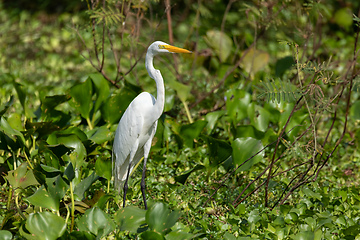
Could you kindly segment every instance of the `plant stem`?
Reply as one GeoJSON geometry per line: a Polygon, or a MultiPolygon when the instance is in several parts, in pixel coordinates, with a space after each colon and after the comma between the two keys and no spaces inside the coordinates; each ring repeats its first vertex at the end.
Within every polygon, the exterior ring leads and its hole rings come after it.
{"type": "Polygon", "coordinates": [[[186,114],[188,118],[190,123],[193,123],[193,119],[192,118],[187,104],[186,101],[182,101],[183,105],[184,103],[184,109],[185,107],[186,114]]]}
{"type": "Polygon", "coordinates": [[[70,186],[71,200],[71,225],[70,232],[74,231],[73,230],[74,224],[74,219],[75,207],[74,200],[73,187],[72,182],[70,182],[70,186]]]}

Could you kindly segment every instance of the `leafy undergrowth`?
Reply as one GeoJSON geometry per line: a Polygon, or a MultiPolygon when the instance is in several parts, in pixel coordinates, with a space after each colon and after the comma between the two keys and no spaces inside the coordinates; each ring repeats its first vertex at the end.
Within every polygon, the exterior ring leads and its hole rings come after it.
{"type": "Polygon", "coordinates": [[[2,33],[0,40],[0,101],[0,159],[1,179],[0,204],[0,239],[212,239],[360,239],[360,164],[359,160],[360,118],[358,48],[359,14],[351,9],[359,9],[359,3],[350,1],[346,7],[337,2],[277,2],[267,3],[231,1],[226,6],[220,1],[210,1],[206,6],[199,1],[191,1],[187,4],[177,0],[172,10],[175,45],[193,50],[194,55],[155,59],[154,65],[162,72],[166,87],[165,113],[159,120],[147,168],[146,194],[149,200],[149,209],[144,211],[140,186],[141,167],[136,168],[129,183],[126,208],[122,208],[122,194],[113,190],[111,163],[112,144],[118,121],[130,102],[143,90],[156,93],[155,84],[148,76],[143,63],[143,54],[152,38],[168,39],[165,18],[158,17],[165,9],[161,4],[148,2],[128,3],[108,1],[103,7],[95,4],[82,12],[49,15],[43,12],[33,13],[17,9],[0,9],[2,33]]]}

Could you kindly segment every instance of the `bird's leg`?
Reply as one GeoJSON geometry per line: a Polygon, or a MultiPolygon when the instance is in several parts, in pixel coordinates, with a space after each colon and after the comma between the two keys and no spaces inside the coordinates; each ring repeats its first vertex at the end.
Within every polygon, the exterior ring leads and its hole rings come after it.
{"type": "Polygon", "coordinates": [[[125,208],[126,196],[126,195],[128,188],[128,181],[130,173],[131,165],[131,161],[129,164],[126,178],[123,189],[124,190],[123,201],[123,208],[125,208]]]}
{"type": "Polygon", "coordinates": [[[145,182],[146,168],[147,158],[144,158],[144,162],[142,176],[141,184],[140,184],[143,197],[144,204],[146,211],[147,209],[147,205],[145,191],[145,182]]]}

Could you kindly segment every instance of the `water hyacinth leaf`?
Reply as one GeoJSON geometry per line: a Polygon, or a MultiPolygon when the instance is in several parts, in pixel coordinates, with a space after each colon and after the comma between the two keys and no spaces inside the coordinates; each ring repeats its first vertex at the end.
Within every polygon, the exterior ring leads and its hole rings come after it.
{"type": "Polygon", "coordinates": [[[208,113],[205,117],[206,122],[207,120],[207,124],[205,128],[206,128],[207,134],[211,134],[211,133],[214,129],[219,118],[223,116],[225,113],[225,111],[214,111],[216,112],[212,112],[208,113]]]}
{"type": "Polygon", "coordinates": [[[232,39],[226,34],[223,32],[216,30],[209,30],[204,38],[205,42],[215,51],[216,55],[220,58],[221,62],[224,62],[228,58],[230,54],[232,49],[233,43],[232,39]]]}
{"type": "Polygon", "coordinates": [[[100,209],[96,207],[93,208],[89,209],[88,209],[78,222],[77,225],[80,231],[88,231],[94,234],[94,235],[98,235],[101,237],[105,236],[115,229],[115,225],[114,223],[109,216],[100,209]]]}
{"type": "Polygon", "coordinates": [[[238,166],[242,164],[244,164],[236,171],[246,171],[248,170],[254,165],[260,161],[264,155],[264,151],[258,154],[249,160],[248,160],[251,157],[264,147],[263,146],[261,142],[262,141],[249,137],[247,138],[237,138],[233,141],[232,145],[233,153],[233,157],[234,163],[238,166]],[[244,163],[247,159],[248,161],[244,163]]]}
{"type": "Polygon", "coordinates": [[[131,102],[136,96],[136,92],[135,92],[130,89],[126,87],[123,87],[118,93],[114,94],[105,101],[100,108],[102,116],[107,123],[113,124],[117,123],[128,106],[131,102]]]}
{"type": "Polygon", "coordinates": [[[51,197],[57,202],[61,202],[59,201],[64,197],[66,192],[69,188],[69,184],[66,183],[62,177],[63,176],[58,175],[57,177],[53,178],[47,178],[46,181],[48,192],[49,192],[51,197]]]}
{"type": "Polygon", "coordinates": [[[175,210],[176,211],[171,211],[168,207],[168,206],[163,203],[154,203],[148,210],[145,215],[147,224],[148,224],[150,229],[151,229],[155,232],[165,235],[176,222],[181,215],[179,211],[175,210]]]}
{"type": "Polygon", "coordinates": [[[353,120],[360,120],[360,100],[356,100],[358,101],[355,101],[352,105],[350,109],[350,116],[351,116],[353,120]]]}
{"type": "Polygon", "coordinates": [[[199,120],[195,122],[190,124],[181,126],[180,132],[180,136],[183,138],[185,145],[192,148],[193,146],[194,139],[195,139],[199,136],[201,132],[205,127],[207,123],[208,122],[201,120],[199,120]]]}
{"type": "Polygon", "coordinates": [[[57,106],[63,103],[68,101],[71,98],[70,95],[55,95],[51,96],[45,96],[41,103],[41,109],[46,115],[46,113],[51,111],[57,106]]]}
{"type": "Polygon", "coordinates": [[[96,159],[95,166],[96,174],[101,177],[108,179],[106,180],[111,180],[112,174],[112,163],[111,159],[103,159],[100,157],[96,159]]]}
{"type": "Polygon", "coordinates": [[[53,198],[45,188],[43,184],[35,193],[27,198],[25,199],[28,201],[35,206],[36,206],[49,209],[56,211],[58,211],[60,202],[59,200],[53,198]]]}
{"type": "Polygon", "coordinates": [[[232,147],[226,142],[222,140],[216,139],[209,136],[203,136],[207,143],[209,151],[210,151],[209,158],[211,166],[215,167],[216,166],[220,164],[226,160],[231,156],[232,152],[232,147]]]}
{"type": "Polygon", "coordinates": [[[36,239],[43,240],[56,239],[62,236],[64,233],[66,229],[66,224],[63,218],[54,214],[55,213],[47,212],[40,212],[36,213],[31,213],[26,221],[26,228],[32,235],[36,237],[36,239]]]}
{"type": "Polygon", "coordinates": [[[160,234],[156,232],[148,231],[146,231],[141,234],[141,239],[146,240],[164,240],[164,237],[160,234]]]}
{"type": "Polygon", "coordinates": [[[11,240],[12,238],[12,233],[10,231],[4,230],[0,230],[0,239],[5,240],[11,240]]]}
{"type": "Polygon", "coordinates": [[[191,86],[186,85],[179,82],[170,78],[167,82],[168,87],[169,86],[176,91],[177,95],[181,101],[181,102],[185,103],[189,96],[190,96],[191,86]]]}
{"type": "Polygon", "coordinates": [[[34,185],[38,185],[38,183],[32,171],[33,170],[27,169],[27,163],[23,163],[15,170],[9,171],[6,177],[5,178],[9,181],[10,185],[12,185],[13,188],[19,188],[19,187],[24,189],[29,186],[34,185]]]}
{"type": "Polygon", "coordinates": [[[175,181],[180,183],[183,184],[185,183],[187,179],[190,175],[192,173],[198,170],[200,170],[204,168],[204,167],[205,166],[197,164],[199,165],[197,165],[191,169],[188,170],[181,173],[180,175],[176,176],[175,177],[175,181]]]}
{"type": "Polygon", "coordinates": [[[97,96],[96,99],[94,106],[94,112],[96,112],[109,96],[110,92],[110,87],[109,89],[108,81],[99,73],[95,73],[89,75],[95,87],[94,90],[97,96]]]}
{"type": "Polygon", "coordinates": [[[12,128],[13,129],[18,131],[22,131],[24,130],[21,119],[21,115],[17,113],[14,113],[10,114],[7,120],[9,124],[12,128]]]}
{"type": "Polygon", "coordinates": [[[84,197],[84,195],[85,191],[89,189],[89,188],[92,184],[94,182],[100,177],[96,175],[94,171],[91,175],[84,179],[78,184],[75,186],[74,193],[81,201],[84,197]]]}
{"type": "Polygon", "coordinates": [[[1,117],[0,124],[0,130],[2,131],[9,137],[14,141],[18,140],[17,139],[17,138],[21,140],[21,143],[22,145],[25,144],[25,139],[23,135],[20,131],[13,129],[8,122],[4,117],[1,117]]]}
{"type": "Polygon", "coordinates": [[[89,119],[90,115],[90,112],[92,108],[93,103],[92,100],[92,83],[90,79],[87,79],[85,82],[78,84],[74,86],[70,89],[70,94],[72,98],[72,101],[70,101],[71,105],[80,113],[83,118],[88,119],[89,119]]]}
{"type": "Polygon", "coordinates": [[[120,226],[120,230],[123,231],[128,231],[132,233],[137,233],[140,226],[146,223],[145,218],[146,210],[144,210],[134,206],[129,206],[120,210],[116,213],[115,218],[116,223],[120,226]]]}
{"type": "Polygon", "coordinates": [[[264,51],[258,50],[253,48],[249,48],[244,54],[243,58],[241,62],[241,65],[248,74],[253,77],[256,73],[264,68],[268,64],[270,57],[268,53],[264,51]]]}
{"type": "Polygon", "coordinates": [[[110,140],[112,136],[113,133],[105,126],[101,126],[101,127],[96,128],[91,131],[91,136],[89,136],[89,139],[98,144],[101,144],[105,142],[110,140]]]}

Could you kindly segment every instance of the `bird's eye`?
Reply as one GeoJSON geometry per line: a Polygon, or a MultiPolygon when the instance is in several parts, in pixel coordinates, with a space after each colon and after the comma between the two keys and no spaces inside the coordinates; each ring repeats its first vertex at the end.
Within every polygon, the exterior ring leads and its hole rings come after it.
{"type": "Polygon", "coordinates": [[[167,47],[164,45],[159,45],[159,49],[165,49],[167,47]]]}

